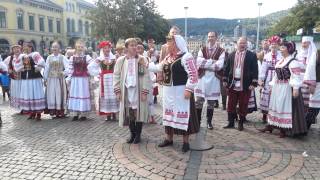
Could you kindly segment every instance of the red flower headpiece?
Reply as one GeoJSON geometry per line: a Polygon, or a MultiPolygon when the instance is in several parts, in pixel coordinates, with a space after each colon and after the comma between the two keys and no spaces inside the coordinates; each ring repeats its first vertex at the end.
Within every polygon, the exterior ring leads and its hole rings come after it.
{"type": "Polygon", "coordinates": [[[101,49],[107,46],[112,47],[112,46],[111,42],[107,41],[101,41],[98,46],[100,49],[101,49]]]}
{"type": "Polygon", "coordinates": [[[269,44],[274,43],[280,44],[281,40],[280,37],[275,35],[275,36],[270,37],[268,40],[269,44]]]}

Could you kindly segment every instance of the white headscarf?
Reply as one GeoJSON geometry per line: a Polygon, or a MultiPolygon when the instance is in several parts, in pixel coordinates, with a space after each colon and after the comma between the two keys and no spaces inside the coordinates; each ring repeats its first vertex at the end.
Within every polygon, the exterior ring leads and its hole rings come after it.
{"type": "MultiPolygon", "coordinates": [[[[307,59],[308,61],[312,58],[313,54],[317,52],[317,49],[315,44],[313,40],[313,37],[309,36],[303,36],[302,38],[302,42],[310,42],[309,48],[308,48],[307,52],[306,56],[307,54],[307,59]]],[[[301,48],[301,51],[303,52],[307,51],[305,49],[301,48]]]]}
{"type": "Polygon", "coordinates": [[[181,54],[184,53],[188,52],[187,44],[183,37],[180,35],[174,35],[176,45],[180,51],[179,53],[181,54]]]}
{"type": "Polygon", "coordinates": [[[100,50],[99,58],[97,58],[101,61],[103,61],[106,57],[110,60],[109,61],[115,60],[116,58],[114,54],[110,51],[109,56],[105,56],[104,51],[103,53],[103,49],[100,50]]]}

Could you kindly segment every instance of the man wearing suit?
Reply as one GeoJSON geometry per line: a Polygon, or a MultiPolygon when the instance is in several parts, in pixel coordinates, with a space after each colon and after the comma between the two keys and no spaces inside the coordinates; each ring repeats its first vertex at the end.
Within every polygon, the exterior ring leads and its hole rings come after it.
{"type": "Polygon", "coordinates": [[[223,128],[234,128],[234,122],[237,116],[236,111],[237,104],[239,103],[239,114],[240,118],[238,126],[238,130],[241,131],[243,130],[243,123],[247,114],[248,103],[252,90],[257,86],[258,74],[258,67],[256,54],[248,50],[247,49],[247,40],[245,37],[241,37],[237,43],[237,50],[229,55],[224,67],[224,71],[223,84],[228,90],[228,103],[227,107],[228,115],[228,125],[223,128]]]}

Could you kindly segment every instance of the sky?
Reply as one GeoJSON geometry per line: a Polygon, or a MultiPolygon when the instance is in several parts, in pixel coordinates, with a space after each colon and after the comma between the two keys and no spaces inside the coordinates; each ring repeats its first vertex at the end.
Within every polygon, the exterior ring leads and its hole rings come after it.
{"type": "MultiPolygon", "coordinates": [[[[258,4],[260,1],[263,5],[261,7],[261,16],[272,13],[278,11],[287,9],[293,7],[297,2],[297,0],[155,0],[156,4],[157,4],[159,13],[168,19],[175,18],[185,18],[185,12],[184,7],[187,6],[188,7],[187,16],[189,17],[202,18],[222,18],[226,19],[249,18],[253,18],[258,16],[259,12],[258,4]]],[[[95,0],[86,0],[92,2],[95,0]]]]}

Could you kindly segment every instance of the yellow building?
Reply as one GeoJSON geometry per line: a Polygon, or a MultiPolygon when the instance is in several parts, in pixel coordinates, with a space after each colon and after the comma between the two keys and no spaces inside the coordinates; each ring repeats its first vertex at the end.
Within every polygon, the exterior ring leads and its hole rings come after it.
{"type": "Polygon", "coordinates": [[[31,41],[34,45],[37,51],[43,53],[44,49],[48,48],[53,41],[59,41],[62,47],[73,46],[75,41],[80,38],[84,39],[89,47],[95,44],[93,39],[91,38],[92,24],[85,16],[87,11],[96,7],[94,5],[83,0],[0,0],[0,54],[9,50],[10,45],[17,43],[20,44],[25,41],[31,41]]]}

